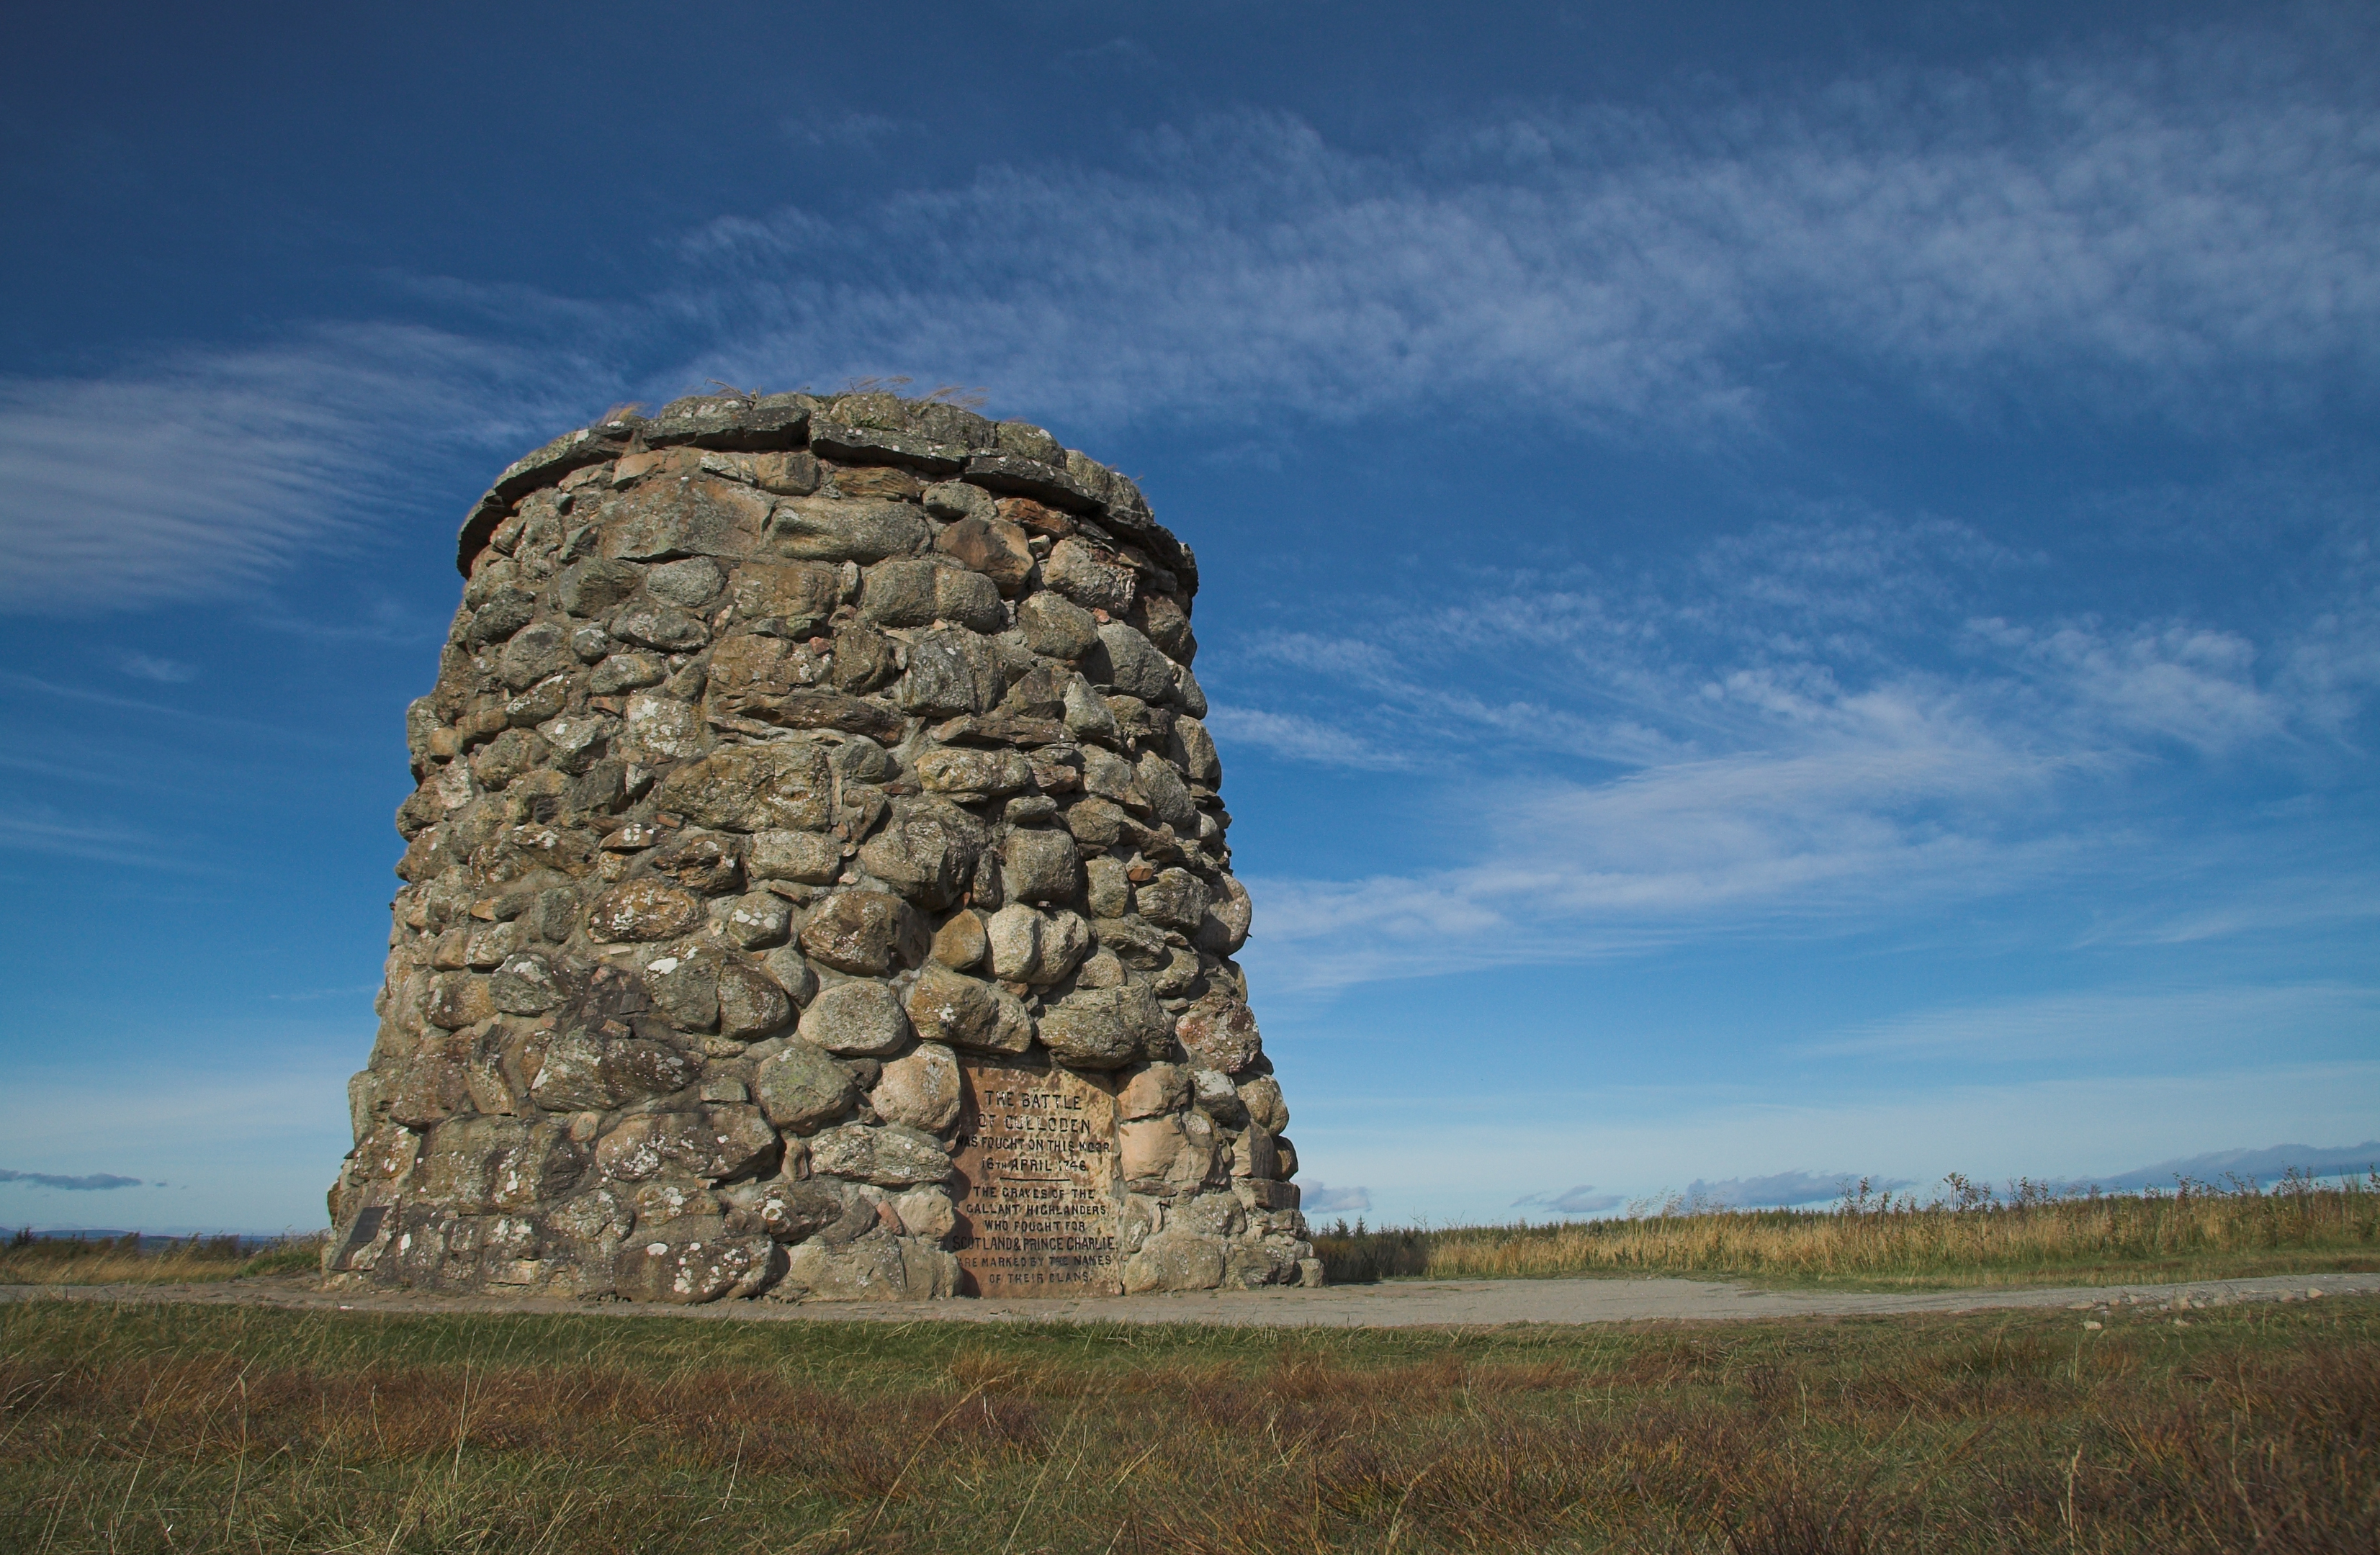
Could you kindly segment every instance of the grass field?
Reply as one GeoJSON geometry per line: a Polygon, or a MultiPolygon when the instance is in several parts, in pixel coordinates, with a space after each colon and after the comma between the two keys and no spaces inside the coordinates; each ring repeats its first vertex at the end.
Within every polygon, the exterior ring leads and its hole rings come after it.
{"type": "Polygon", "coordinates": [[[1670,1274],[1731,1277],[1773,1284],[1913,1289],[1955,1286],[2175,1282],[2288,1273],[2380,1271],[2380,1174],[2365,1184],[2323,1185],[2292,1176],[2274,1186],[2182,1184],[2176,1192],[2143,1196],[2055,1195],[2021,1183],[1997,1197],[1955,1177],[1932,1199],[1871,1197],[1863,1187],[1834,1210],[1715,1211],[1674,1204],[1658,1213],[1563,1224],[1408,1229],[1318,1228],[1317,1248],[1332,1281],[1351,1284],[1400,1276],[1453,1278],[1670,1274]]]}
{"type": "Polygon", "coordinates": [[[148,1246],[137,1233],[105,1240],[37,1236],[23,1231],[0,1248],[0,1284],[151,1284],[219,1281],[295,1273],[319,1269],[322,1244],[322,1235],[288,1236],[261,1246],[237,1236],[193,1237],[148,1246]]]}
{"type": "Polygon", "coordinates": [[[436,1317],[34,1302],[0,1310],[0,1547],[14,1550],[843,1551],[1709,1550],[1748,1555],[1867,1551],[2334,1551],[2380,1549],[2380,1302],[2337,1298],[2276,1305],[1692,1326],[1463,1332],[689,1322],[606,1316],[436,1317]]]}

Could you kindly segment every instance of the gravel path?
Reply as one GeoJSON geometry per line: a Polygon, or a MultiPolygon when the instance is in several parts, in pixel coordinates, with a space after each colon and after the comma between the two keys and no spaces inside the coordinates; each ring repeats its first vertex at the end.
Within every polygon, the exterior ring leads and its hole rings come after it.
{"type": "Polygon", "coordinates": [[[0,1302],[46,1298],[94,1302],[173,1303],[398,1313],[520,1312],[665,1316],[709,1320],[769,1320],[1207,1323],[1230,1326],[1443,1327],[1734,1320],[2055,1308],[2091,1308],[2151,1305],[2172,1308],[2380,1294],[2380,1274],[2320,1274],[2120,1286],[1974,1289],[1924,1294],[1763,1290],[1734,1284],[1666,1278],[1390,1282],[1377,1285],[1092,1299],[953,1301],[924,1306],[905,1303],[783,1305],[742,1302],[683,1308],[442,1296],[417,1293],[323,1293],[298,1280],[155,1285],[0,1285],[0,1302]]]}

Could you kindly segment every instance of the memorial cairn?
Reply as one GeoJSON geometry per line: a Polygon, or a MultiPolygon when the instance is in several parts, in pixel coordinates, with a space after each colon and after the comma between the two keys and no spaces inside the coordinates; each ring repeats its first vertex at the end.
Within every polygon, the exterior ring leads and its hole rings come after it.
{"type": "Polygon", "coordinates": [[[697,397],[565,435],[508,469],[463,525],[457,562],[468,581],[433,690],[407,713],[416,790],[396,814],[405,839],[376,1045],[349,1089],[355,1143],[331,1192],[330,1284],[673,1302],[1091,1296],[1320,1282],[1295,1188],[1287,1116],[1232,958],[1249,933],[1249,897],[1233,878],[1190,619],[1197,567],[1130,482],[1028,425],[872,392],[697,397]]]}

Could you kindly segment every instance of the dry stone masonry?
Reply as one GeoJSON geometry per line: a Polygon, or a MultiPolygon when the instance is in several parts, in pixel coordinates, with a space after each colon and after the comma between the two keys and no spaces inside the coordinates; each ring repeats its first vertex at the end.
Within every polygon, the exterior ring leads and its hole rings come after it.
{"type": "Polygon", "coordinates": [[[1287,1114],[1234,963],[1251,912],[1231,861],[1190,618],[1197,565],[1129,482],[1032,426],[881,393],[696,397],[569,433],[507,469],[463,525],[457,561],[468,582],[433,691],[407,710],[415,790],[396,815],[406,840],[374,1052],[349,1087],[356,1144],[330,1194],[332,1284],[676,1302],[1108,1294],[1319,1282],[1299,1203],[1287,1114]]]}

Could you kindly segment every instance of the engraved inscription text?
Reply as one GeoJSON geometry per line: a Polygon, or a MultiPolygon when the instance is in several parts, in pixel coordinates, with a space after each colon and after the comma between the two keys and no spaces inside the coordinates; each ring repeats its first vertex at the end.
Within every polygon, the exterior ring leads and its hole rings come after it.
{"type": "Polygon", "coordinates": [[[1122,1294],[1114,1173],[1115,1108],[1112,1097],[1094,1084],[1055,1066],[963,1061],[964,1109],[954,1165],[960,1178],[958,1257],[965,1294],[986,1296],[1037,1296],[1122,1294]]]}

